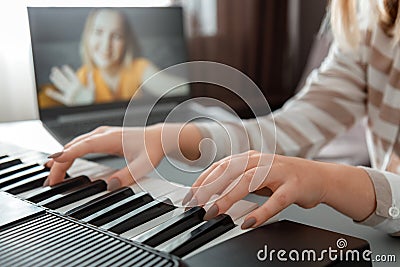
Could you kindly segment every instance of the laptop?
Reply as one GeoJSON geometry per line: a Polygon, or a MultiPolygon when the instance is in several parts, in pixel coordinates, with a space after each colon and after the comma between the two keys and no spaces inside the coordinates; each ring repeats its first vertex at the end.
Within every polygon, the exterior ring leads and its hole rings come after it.
{"type": "MultiPolygon", "coordinates": [[[[144,7],[54,7],[28,6],[28,14],[32,51],[32,69],[34,73],[36,94],[40,120],[51,134],[63,145],[80,135],[88,132],[102,125],[122,126],[125,112],[131,98],[135,101],[135,113],[145,116],[157,93],[154,88],[148,92],[139,86],[147,74],[187,61],[187,50],[183,22],[183,11],[181,6],[144,7]],[[99,27],[95,26],[101,14],[106,17],[99,27]],[[94,57],[98,45],[103,47],[103,53],[94,57]],[[115,20],[119,23],[117,29],[123,32],[116,32],[112,25],[115,20]],[[115,69],[124,70],[123,74],[115,75],[115,69]],[[126,69],[114,67],[123,62],[126,69]],[[121,29],[121,23],[129,24],[128,28],[121,29]],[[131,54],[129,58],[124,53],[129,50],[131,54]]],[[[163,121],[169,110],[189,97],[190,90],[188,85],[174,94],[168,95],[159,101],[150,118],[146,121],[147,125],[163,121]]]]}

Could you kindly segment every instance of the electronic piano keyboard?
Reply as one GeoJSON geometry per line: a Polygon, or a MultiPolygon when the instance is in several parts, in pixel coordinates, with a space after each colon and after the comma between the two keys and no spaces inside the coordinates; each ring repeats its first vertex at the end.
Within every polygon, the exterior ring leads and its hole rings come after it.
{"type": "MultiPolygon", "coordinates": [[[[47,154],[6,144],[0,142],[0,266],[216,266],[209,252],[215,248],[237,248],[229,243],[249,235],[248,231],[256,234],[262,227],[255,230],[241,230],[240,227],[245,215],[257,207],[256,203],[243,200],[235,204],[228,212],[208,221],[204,221],[203,217],[207,208],[195,207],[186,210],[180,205],[186,189],[160,179],[145,177],[140,182],[141,187],[137,184],[109,192],[104,179],[115,171],[111,168],[78,158],[69,171],[65,181],[54,186],[42,186],[50,170],[43,165],[47,160],[47,154]],[[207,257],[199,258],[204,252],[207,257]],[[147,192],[142,188],[151,189],[147,192]]],[[[354,247],[358,249],[368,249],[368,243],[354,238],[354,247]]],[[[236,259],[233,265],[242,266],[250,261],[242,257],[242,263],[236,259]]],[[[248,258],[256,259],[257,249],[247,254],[248,258]]],[[[286,228],[278,228],[285,232],[294,227],[290,225],[286,228]]],[[[266,263],[258,261],[261,267],[266,263]]],[[[232,258],[224,252],[224,257],[232,258]]],[[[353,237],[346,237],[349,242],[353,237]]],[[[244,251],[245,247],[235,252],[244,251]]],[[[322,264],[333,264],[329,261],[322,264]]],[[[251,242],[245,246],[251,247],[251,242]]],[[[275,226],[275,233],[279,232],[275,226]]],[[[220,261],[217,266],[222,266],[220,261]]]]}

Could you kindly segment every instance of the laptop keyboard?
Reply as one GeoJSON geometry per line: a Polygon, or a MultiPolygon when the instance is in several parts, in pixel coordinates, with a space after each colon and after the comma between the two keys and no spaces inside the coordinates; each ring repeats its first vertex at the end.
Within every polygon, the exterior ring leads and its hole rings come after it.
{"type": "Polygon", "coordinates": [[[54,132],[64,140],[70,141],[71,140],[75,137],[93,130],[100,126],[106,125],[107,126],[122,126],[123,123],[122,120],[112,118],[108,119],[104,119],[95,121],[86,121],[70,123],[66,123],[55,126],[51,128],[54,132]]]}

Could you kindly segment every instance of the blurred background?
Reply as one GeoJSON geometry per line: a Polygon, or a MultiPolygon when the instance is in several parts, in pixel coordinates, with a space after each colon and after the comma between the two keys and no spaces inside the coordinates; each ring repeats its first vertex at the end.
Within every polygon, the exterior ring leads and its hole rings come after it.
{"type": "MultiPolygon", "coordinates": [[[[294,94],[301,78],[315,35],[318,31],[326,9],[327,0],[308,0],[304,1],[294,0],[178,0],[133,0],[135,1],[124,1],[130,5],[156,6],[175,5],[183,6],[185,19],[184,25],[189,52],[189,60],[209,60],[226,64],[239,70],[247,75],[256,83],[268,100],[272,110],[278,108],[289,98],[294,94]]],[[[34,96],[35,92],[31,58],[31,51],[26,8],[29,4],[43,3],[51,6],[54,1],[30,1],[18,0],[10,2],[0,9],[0,91],[0,122],[36,119],[38,115],[36,103],[34,96]]],[[[243,118],[252,117],[251,113],[239,99],[222,88],[202,84],[193,87],[192,95],[213,97],[222,100],[230,106],[243,118]]],[[[64,0],[65,5],[82,5],[82,1],[64,0]]],[[[102,2],[107,5],[107,1],[84,1],[89,4],[102,2]]]]}

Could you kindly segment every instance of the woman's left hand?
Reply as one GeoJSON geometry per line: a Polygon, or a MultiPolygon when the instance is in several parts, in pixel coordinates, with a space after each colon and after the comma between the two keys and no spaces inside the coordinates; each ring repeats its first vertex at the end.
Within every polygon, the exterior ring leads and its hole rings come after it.
{"type": "MultiPolygon", "coordinates": [[[[243,198],[251,192],[268,191],[272,194],[265,203],[247,215],[242,226],[242,229],[259,226],[291,204],[296,204],[304,208],[311,208],[321,203],[327,203],[342,212],[355,218],[364,216],[356,206],[352,208],[352,204],[346,203],[351,196],[343,196],[343,204],[337,194],[346,194],[346,188],[341,191],[334,187],[340,185],[341,177],[337,180],[330,177],[330,173],[334,175],[350,175],[357,176],[353,180],[357,183],[362,179],[371,185],[368,189],[372,189],[372,197],[375,202],[374,191],[369,177],[361,168],[314,161],[298,158],[267,154],[254,151],[244,153],[227,157],[215,163],[200,176],[193,185],[191,190],[182,203],[189,206],[204,205],[218,193],[219,197],[207,211],[204,219],[209,219],[219,214],[224,213],[236,202],[243,198]]],[[[371,208],[366,211],[368,215],[374,207],[373,203],[371,208]]],[[[351,182],[348,190],[353,190],[351,182]]],[[[354,196],[358,197],[357,191],[354,196]]],[[[344,177],[348,182],[348,177],[344,177]]]]}

